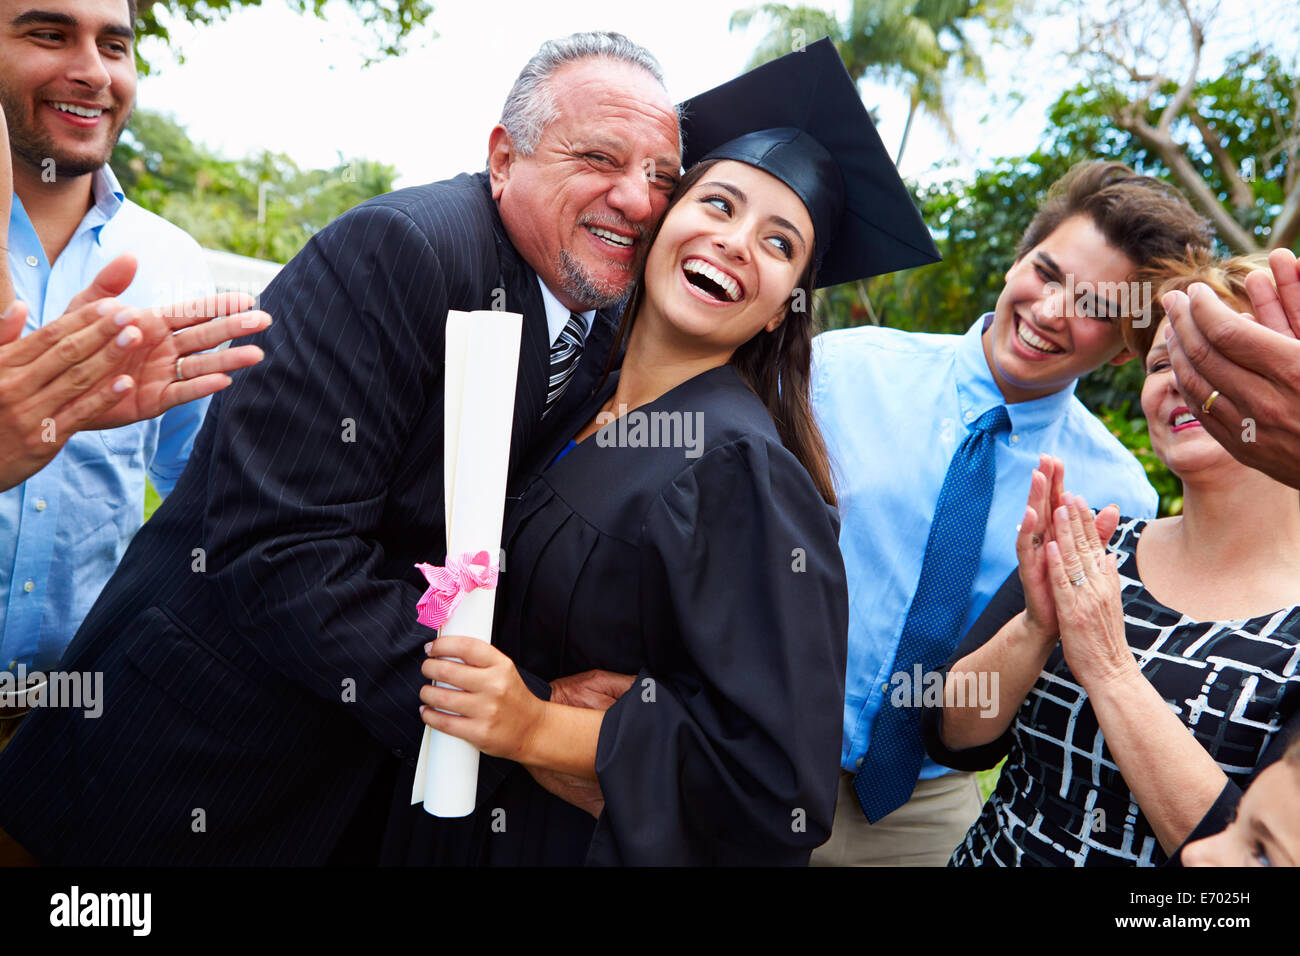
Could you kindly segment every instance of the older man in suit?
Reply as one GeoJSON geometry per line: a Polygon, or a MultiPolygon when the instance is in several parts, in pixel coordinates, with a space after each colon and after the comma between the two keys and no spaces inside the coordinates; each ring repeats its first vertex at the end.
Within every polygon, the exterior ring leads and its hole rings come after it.
{"type": "Polygon", "coordinates": [[[140,533],[65,656],[63,670],[103,672],[102,716],[46,708],[35,713],[0,759],[0,779],[22,783],[0,788],[0,826],[41,862],[71,864],[312,864],[362,861],[375,849],[397,771],[414,760],[423,727],[417,715],[422,649],[431,634],[414,620],[423,584],[413,563],[440,557],[445,541],[443,486],[444,321],[448,310],[506,309],[525,316],[510,463],[515,470],[550,428],[593,391],[613,344],[615,316],[607,310],[624,296],[681,167],[676,115],[653,57],[618,34],[580,34],[544,45],[522,72],[489,139],[488,171],[383,196],[353,210],[316,236],[269,287],[261,304],[277,321],[259,340],[268,359],[214,401],[186,471],[172,495],[140,533]]]}

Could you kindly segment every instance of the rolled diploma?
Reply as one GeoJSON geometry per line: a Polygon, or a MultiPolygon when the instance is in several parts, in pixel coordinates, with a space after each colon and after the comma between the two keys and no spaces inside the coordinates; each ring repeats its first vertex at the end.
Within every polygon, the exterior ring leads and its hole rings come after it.
{"type": "MultiPolygon", "coordinates": [[[[522,323],[520,314],[491,311],[469,313],[450,311],[446,323],[445,414],[445,490],[448,554],[476,553],[483,550],[498,556],[500,549],[522,323]]],[[[469,743],[425,726],[413,787],[411,804],[422,803],[427,812],[438,817],[461,817],[470,814],[475,806],[479,751],[469,743]]],[[[462,635],[491,641],[496,591],[480,588],[465,594],[440,632],[462,635]]]]}

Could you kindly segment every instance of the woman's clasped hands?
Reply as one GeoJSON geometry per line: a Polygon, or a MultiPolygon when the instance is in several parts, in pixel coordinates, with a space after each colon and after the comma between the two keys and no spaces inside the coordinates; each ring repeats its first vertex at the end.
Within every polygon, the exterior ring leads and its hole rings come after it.
{"type": "Polygon", "coordinates": [[[1085,688],[1096,681],[1127,674],[1137,667],[1125,636],[1121,589],[1116,556],[1105,548],[1119,521],[1118,507],[1111,505],[1094,514],[1082,497],[1064,491],[1064,464],[1058,459],[1044,454],[1032,475],[1026,510],[1016,540],[1019,574],[1026,601],[1025,628],[1043,644],[1054,644],[1059,640],[1069,668],[1085,688]]]}

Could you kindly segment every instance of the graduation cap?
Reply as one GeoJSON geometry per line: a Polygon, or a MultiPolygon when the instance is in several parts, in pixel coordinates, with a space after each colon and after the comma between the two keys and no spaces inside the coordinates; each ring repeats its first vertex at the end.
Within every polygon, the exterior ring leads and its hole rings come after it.
{"type": "Polygon", "coordinates": [[[729,159],[753,165],[780,179],[801,198],[813,222],[818,263],[817,286],[823,287],[940,261],[939,254],[922,219],[876,131],[855,84],[830,40],[824,39],[761,66],[681,104],[685,168],[704,160],[729,159]]]}

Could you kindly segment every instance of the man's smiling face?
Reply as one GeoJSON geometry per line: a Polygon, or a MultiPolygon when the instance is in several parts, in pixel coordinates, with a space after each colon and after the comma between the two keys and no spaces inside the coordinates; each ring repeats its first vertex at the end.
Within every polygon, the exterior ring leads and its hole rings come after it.
{"type": "Polygon", "coordinates": [[[501,126],[494,130],[490,146],[492,192],[513,245],[567,308],[581,311],[612,305],[627,294],[655,224],[663,214],[681,168],[676,112],[659,83],[645,70],[613,58],[593,57],[561,67],[546,84],[555,112],[531,155],[521,155],[501,126]]]}
{"type": "Polygon", "coordinates": [[[42,172],[53,159],[57,181],[91,173],[107,162],[134,106],[137,82],[132,29],[126,0],[0,0],[0,100],[8,122],[12,151],[18,164],[42,172]]]}
{"type": "Polygon", "coordinates": [[[996,381],[1008,402],[1026,401],[1059,391],[1083,375],[1108,362],[1120,364],[1133,356],[1123,346],[1120,321],[1114,305],[1065,301],[1068,288],[1091,290],[1113,288],[1131,281],[1137,267],[1123,252],[1111,245],[1088,216],[1078,215],[1068,218],[1012,266],[997,302],[993,324],[983,336],[984,351],[996,381]]]}

